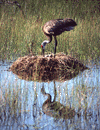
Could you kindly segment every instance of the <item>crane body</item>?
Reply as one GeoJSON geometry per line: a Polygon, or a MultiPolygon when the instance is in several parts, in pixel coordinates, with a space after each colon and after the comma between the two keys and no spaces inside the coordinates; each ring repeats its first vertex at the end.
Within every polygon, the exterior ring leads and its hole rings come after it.
{"type": "Polygon", "coordinates": [[[54,36],[55,43],[54,52],[54,56],[55,58],[56,51],[57,41],[56,36],[61,34],[65,31],[68,31],[73,30],[76,25],[77,25],[75,21],[74,20],[65,18],[66,19],[57,19],[51,20],[45,23],[43,27],[43,31],[46,36],[47,36],[48,40],[44,40],[41,45],[42,49],[43,57],[44,55],[45,45],[51,42],[52,40],[52,36],[54,36]]]}

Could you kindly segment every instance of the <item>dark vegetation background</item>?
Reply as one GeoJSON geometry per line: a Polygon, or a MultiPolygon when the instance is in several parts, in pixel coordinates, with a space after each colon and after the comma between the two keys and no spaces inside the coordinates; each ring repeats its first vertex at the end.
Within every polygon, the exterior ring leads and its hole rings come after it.
{"type": "MultiPolygon", "coordinates": [[[[31,44],[33,44],[33,48],[32,50],[34,54],[40,55],[41,53],[41,44],[46,38],[42,31],[42,27],[45,23],[46,22],[52,19],[65,18],[70,18],[74,19],[77,23],[77,25],[74,30],[75,31],[65,32],[56,38],[58,41],[57,52],[62,52],[70,54],[75,57],[84,60],[89,59],[89,60],[93,59],[97,60],[96,59],[100,58],[100,5],[100,1],[98,0],[66,0],[17,0],[17,1],[21,7],[20,8],[15,4],[9,4],[8,1],[1,0],[0,3],[0,58],[3,59],[14,59],[20,56],[23,56],[28,55],[31,49],[31,44]]],[[[51,43],[46,46],[46,51],[49,52],[53,52],[54,46],[54,39],[51,43]]]]}

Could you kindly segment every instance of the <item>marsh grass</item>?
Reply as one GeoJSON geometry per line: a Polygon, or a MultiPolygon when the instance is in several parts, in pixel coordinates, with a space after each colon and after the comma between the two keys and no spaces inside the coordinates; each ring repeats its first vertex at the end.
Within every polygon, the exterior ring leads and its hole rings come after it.
{"type": "MultiPolygon", "coordinates": [[[[9,85],[4,87],[0,86],[2,93],[2,95],[0,92],[0,97],[3,96],[4,100],[3,104],[0,104],[0,121],[3,126],[9,126],[9,128],[11,128],[15,125],[17,125],[13,123],[17,121],[19,129],[20,128],[24,128],[22,129],[30,128],[28,129],[35,128],[33,129],[40,128],[46,128],[46,126],[55,128],[59,126],[62,127],[66,128],[63,123],[66,122],[69,129],[72,127],[73,129],[77,127],[78,128],[82,127],[83,129],[85,125],[85,121],[87,124],[86,128],[90,128],[89,125],[92,126],[91,122],[94,123],[94,127],[95,126],[97,122],[97,125],[99,120],[100,106],[100,102],[99,104],[100,98],[100,88],[98,84],[98,86],[90,87],[92,86],[87,87],[86,83],[80,84],[76,83],[76,85],[70,86],[71,88],[68,87],[67,84],[61,83],[56,82],[56,87],[55,85],[56,92],[56,96],[55,100],[59,102],[65,106],[70,106],[68,107],[74,108],[76,113],[74,118],[72,119],[66,119],[64,122],[64,119],[54,119],[55,124],[53,123],[54,124],[51,123],[52,119],[48,116],[45,115],[42,111],[42,107],[43,103],[47,100],[47,97],[44,98],[42,93],[40,92],[42,84],[40,86],[38,82],[34,82],[32,86],[26,83],[23,85],[23,83],[19,85],[18,86],[16,80],[13,85],[9,84],[9,85]],[[33,120],[33,121],[32,125],[28,124],[27,120],[33,120]],[[23,90],[21,86],[24,86],[23,90]],[[83,127],[81,126],[83,123],[83,127]],[[8,125],[5,124],[9,123],[8,124],[8,125]]],[[[52,96],[52,100],[54,99],[54,84],[49,84],[49,82],[45,84],[45,89],[47,93],[48,91],[46,90],[49,90],[49,92],[52,96]]],[[[99,128],[99,125],[96,127],[99,128]]]]}
{"type": "MultiPolygon", "coordinates": [[[[21,10],[17,9],[15,5],[11,6],[7,5],[0,5],[0,59],[9,59],[11,60],[20,56],[24,56],[30,53],[31,43],[33,43],[33,48],[32,50],[34,54],[41,54],[41,46],[42,41],[46,39],[42,31],[42,27],[45,23],[51,19],[62,18],[68,17],[69,18],[75,19],[78,25],[74,30],[75,31],[65,32],[59,36],[57,36],[58,44],[57,48],[57,52],[62,52],[70,54],[75,57],[83,61],[94,59],[94,60],[100,57],[100,13],[99,11],[100,9],[98,1],[93,1],[89,0],[84,2],[85,1],[56,0],[45,0],[41,1],[37,0],[38,1],[32,0],[23,2],[23,1],[19,0],[17,1],[21,4],[24,15],[23,15],[21,10]]],[[[44,128],[49,125],[49,128],[53,128],[55,124],[59,129],[59,125],[67,129],[73,128],[78,129],[83,128],[81,129],[96,128],[94,127],[100,128],[99,122],[100,118],[100,93],[99,80],[97,83],[98,86],[91,87],[87,87],[85,83],[75,86],[73,85],[72,89],[70,94],[67,85],[63,90],[61,89],[65,86],[57,87],[57,100],[64,104],[69,106],[74,107],[76,112],[79,112],[79,117],[77,117],[73,120],[65,120],[65,126],[63,125],[64,121],[60,120],[59,123],[55,119],[54,124],[51,124],[51,117],[50,120],[46,116],[46,120],[44,120],[43,125],[39,126],[39,122],[42,122],[43,120],[42,116],[44,116],[39,105],[43,102],[41,98],[37,96],[39,94],[38,91],[34,90],[35,94],[34,93],[35,102],[32,104],[31,100],[29,105],[28,98],[28,92],[26,88],[22,95],[21,88],[15,84],[14,88],[6,86],[7,87],[6,91],[2,94],[4,99],[2,104],[0,104],[0,121],[1,125],[6,126],[10,124],[9,128],[10,127],[14,126],[13,121],[19,121],[19,124],[22,123],[19,127],[23,129],[33,128],[35,129],[44,128]],[[34,122],[31,126],[25,125],[25,117],[24,113],[28,113],[26,112],[30,113],[27,119],[33,116],[34,122]],[[31,107],[33,106],[33,112],[28,111],[27,104],[31,107]],[[23,106],[24,108],[22,112],[23,106]]],[[[46,49],[47,53],[49,52],[53,52],[54,44],[54,38],[51,44],[47,44],[46,49]]],[[[4,88],[1,85],[0,87],[3,91],[4,88]]]]}
{"type": "MultiPolygon", "coordinates": [[[[65,120],[66,124],[68,127],[67,129],[85,129],[90,129],[91,127],[95,127],[97,130],[100,127],[98,123],[96,122],[98,120],[99,122],[99,116],[100,109],[99,111],[100,106],[99,102],[100,100],[99,95],[100,97],[100,90],[99,86],[90,87],[92,86],[87,87],[87,85],[83,83],[84,84],[78,85],[77,83],[75,87],[74,84],[70,89],[67,85],[65,86],[64,84],[60,83],[59,84],[57,87],[57,96],[56,101],[61,102],[63,105],[73,107],[75,109],[76,113],[75,117],[73,117],[73,119],[69,121],[70,120],[65,120]],[[98,124],[98,127],[97,125],[98,124]]],[[[61,123],[63,122],[60,120],[58,122],[57,120],[56,126],[54,127],[55,129],[57,125],[58,126],[60,126],[60,122],[61,123]]],[[[53,124],[49,123],[50,126],[48,127],[53,126],[51,125],[53,124]]],[[[63,128],[63,125],[61,124],[61,125],[63,128]]],[[[64,128],[66,128],[66,126],[65,125],[64,128]]],[[[50,92],[48,93],[51,93],[51,89],[50,92]]],[[[50,121],[46,121],[48,122],[50,121]]]]}
{"type": "Polygon", "coordinates": [[[16,115],[19,113],[20,113],[21,105],[19,101],[19,90],[17,91],[13,89],[14,90],[10,89],[9,89],[5,90],[5,91],[2,95],[4,99],[3,103],[4,101],[3,110],[4,108],[3,112],[5,112],[11,114],[11,116],[16,115]]]}
{"type": "MultiPolygon", "coordinates": [[[[91,58],[95,59],[99,57],[100,53],[99,48],[100,26],[99,26],[100,21],[99,10],[98,1],[95,2],[90,0],[84,3],[83,1],[64,1],[66,0],[60,1],[51,1],[53,0],[47,1],[49,0],[41,1],[37,0],[37,2],[30,0],[29,2],[25,1],[26,2],[19,1],[22,7],[22,9],[20,9],[16,8],[16,5],[11,6],[9,5],[1,5],[0,22],[0,33],[1,31],[0,40],[0,58],[8,59],[12,59],[15,57],[23,56],[29,54],[30,50],[30,46],[32,42],[33,44],[33,48],[32,50],[34,54],[41,54],[41,46],[42,41],[46,39],[42,31],[42,26],[43,26],[45,22],[49,21],[51,19],[63,18],[67,17],[70,18],[75,19],[78,25],[79,26],[75,27],[74,31],[66,32],[57,37],[58,42],[57,51],[58,52],[62,52],[70,54],[80,59],[84,59],[91,58]],[[23,10],[24,14],[23,16],[22,12],[23,10]]],[[[46,46],[46,51],[49,52],[53,52],[54,44],[54,39],[51,43],[46,46]]]]}
{"type": "MultiPolygon", "coordinates": [[[[10,85],[6,87],[8,88],[2,89],[2,85],[0,88],[1,88],[0,95],[0,99],[2,95],[3,102],[0,102],[0,128],[2,128],[2,127],[7,129],[8,128],[13,128],[13,126],[18,128],[21,127],[19,128],[24,128],[25,130],[26,126],[24,121],[26,117],[27,118],[28,113],[29,115],[29,108],[31,107],[27,107],[28,101],[28,91],[24,92],[22,92],[21,86],[16,84],[12,85],[14,86],[10,85]],[[17,123],[17,127],[16,125],[17,123]]],[[[35,98],[35,93],[34,96],[35,98]]]]}

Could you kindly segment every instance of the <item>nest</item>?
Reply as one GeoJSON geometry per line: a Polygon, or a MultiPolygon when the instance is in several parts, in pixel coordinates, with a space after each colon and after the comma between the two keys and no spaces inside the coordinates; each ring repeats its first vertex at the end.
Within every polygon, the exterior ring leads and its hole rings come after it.
{"type": "Polygon", "coordinates": [[[53,55],[45,56],[46,57],[40,56],[27,56],[18,58],[15,62],[13,62],[12,66],[10,68],[11,71],[19,76],[19,78],[27,80],[32,80],[45,81],[50,80],[48,81],[55,80],[65,80],[70,79],[76,76],[79,72],[89,68],[85,66],[75,58],[72,57],[64,54],[59,53],[57,53],[55,59],[53,55]]]}

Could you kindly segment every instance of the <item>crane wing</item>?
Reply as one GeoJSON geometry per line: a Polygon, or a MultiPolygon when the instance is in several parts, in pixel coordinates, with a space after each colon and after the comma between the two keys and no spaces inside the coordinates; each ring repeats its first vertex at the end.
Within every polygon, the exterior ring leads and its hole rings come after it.
{"type": "Polygon", "coordinates": [[[43,31],[45,34],[52,35],[59,35],[63,32],[65,31],[69,31],[73,29],[75,25],[76,26],[77,25],[75,21],[71,19],[65,19],[67,18],[63,19],[59,19],[51,20],[46,23],[45,24],[43,27],[43,31]]]}
{"type": "Polygon", "coordinates": [[[46,23],[45,24],[43,27],[44,34],[45,33],[51,35],[57,34],[55,33],[62,27],[62,23],[63,19],[58,19],[60,20],[57,19],[55,20],[51,20],[46,23]]]}

